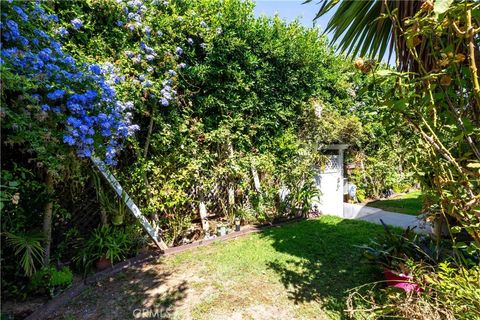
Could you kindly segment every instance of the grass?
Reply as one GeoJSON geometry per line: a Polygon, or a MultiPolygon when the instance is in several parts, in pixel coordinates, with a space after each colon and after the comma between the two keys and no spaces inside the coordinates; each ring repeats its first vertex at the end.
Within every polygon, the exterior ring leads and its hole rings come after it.
{"type": "Polygon", "coordinates": [[[421,213],[422,207],[422,195],[421,191],[415,191],[391,199],[379,200],[367,203],[367,206],[378,208],[388,211],[403,213],[413,215],[417,215],[421,213]]]}
{"type": "Polygon", "coordinates": [[[107,314],[120,318],[131,318],[132,310],[139,308],[161,308],[168,311],[172,318],[209,319],[241,318],[246,319],[343,319],[347,291],[359,285],[377,280],[378,273],[370,266],[360,263],[361,251],[354,246],[368,243],[371,237],[383,232],[383,227],[362,221],[344,220],[335,217],[325,216],[318,219],[298,222],[270,229],[234,240],[217,242],[212,245],[164,258],[141,269],[131,270],[95,287],[95,297],[78,297],[57,315],[73,316],[79,319],[98,318],[107,314]]]}

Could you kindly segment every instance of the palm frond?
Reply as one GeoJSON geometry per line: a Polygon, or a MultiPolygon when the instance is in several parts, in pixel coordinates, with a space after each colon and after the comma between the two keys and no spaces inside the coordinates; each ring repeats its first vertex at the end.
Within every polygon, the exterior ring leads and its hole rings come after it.
{"type": "MultiPolygon", "coordinates": [[[[399,69],[406,71],[412,69],[414,63],[410,56],[405,44],[405,42],[399,30],[404,27],[405,18],[412,17],[417,12],[421,5],[421,1],[415,0],[365,0],[361,1],[349,0],[319,0],[320,8],[315,19],[319,18],[331,10],[335,10],[324,32],[332,34],[332,43],[336,43],[340,51],[349,55],[366,57],[380,60],[383,59],[388,51],[390,59],[394,49],[399,62],[399,69]],[[394,15],[396,19],[392,19],[390,15],[394,15]]],[[[305,3],[311,2],[313,0],[307,0],[305,3]]]]}
{"type": "Polygon", "coordinates": [[[6,238],[6,242],[8,246],[12,247],[16,256],[20,257],[20,265],[24,271],[25,275],[29,277],[36,271],[36,265],[41,265],[43,262],[44,249],[41,244],[44,238],[42,234],[38,233],[19,234],[15,234],[7,232],[5,234],[6,238]]]}

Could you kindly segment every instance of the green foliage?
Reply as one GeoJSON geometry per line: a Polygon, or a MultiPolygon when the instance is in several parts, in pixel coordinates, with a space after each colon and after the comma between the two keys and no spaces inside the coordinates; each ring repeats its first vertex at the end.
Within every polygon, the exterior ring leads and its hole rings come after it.
{"type": "Polygon", "coordinates": [[[412,276],[413,281],[423,291],[416,293],[407,293],[391,287],[381,289],[378,282],[364,285],[354,289],[350,294],[348,301],[349,311],[371,318],[386,316],[407,318],[436,319],[474,319],[478,318],[480,287],[479,288],[480,275],[479,262],[480,256],[474,251],[463,250],[458,260],[454,255],[455,246],[449,241],[437,241],[428,236],[416,234],[408,230],[403,233],[392,233],[387,229],[385,235],[374,240],[368,245],[359,246],[364,252],[364,257],[367,262],[386,267],[391,270],[412,276]]]}
{"type": "Polygon", "coordinates": [[[416,140],[407,129],[394,126],[385,119],[385,115],[379,107],[380,98],[386,95],[393,87],[393,83],[386,81],[380,85],[376,83],[375,77],[358,74],[357,82],[360,87],[357,97],[359,101],[359,107],[352,110],[353,114],[357,115],[363,125],[363,135],[356,145],[351,147],[346,159],[347,163],[354,166],[352,170],[347,172],[349,181],[353,182],[364,194],[366,198],[379,198],[385,190],[392,189],[397,192],[403,192],[412,187],[416,180],[410,163],[414,155],[411,151],[411,146],[417,144],[416,140]]]}
{"type": "Polygon", "coordinates": [[[116,226],[123,224],[127,210],[125,203],[125,198],[126,194],[124,190],[122,193],[122,197],[118,197],[111,189],[111,186],[104,187],[100,175],[96,172],[92,171],[92,178],[96,193],[97,197],[101,207],[102,223],[108,224],[108,219],[110,216],[111,223],[116,226]]]}
{"type": "Polygon", "coordinates": [[[19,198],[19,194],[17,193],[13,194],[13,191],[17,190],[17,188],[19,184],[17,181],[10,181],[9,180],[8,185],[0,185],[0,209],[1,211],[5,207],[5,203],[11,202],[14,204],[18,204],[19,198]]]}
{"type": "Polygon", "coordinates": [[[294,213],[298,216],[305,217],[312,207],[312,201],[321,194],[320,193],[313,180],[314,179],[309,179],[298,185],[294,187],[289,195],[286,200],[294,210],[294,213]]]}
{"type": "MultiPolygon", "coordinates": [[[[478,20],[479,4],[466,1],[438,1],[434,4],[427,2],[422,4],[413,2],[408,6],[399,7],[397,2],[376,3],[372,1],[366,1],[360,4],[344,1],[330,22],[329,28],[335,30],[337,35],[345,32],[348,36],[342,40],[342,46],[358,49],[376,55],[380,47],[385,48],[388,40],[394,43],[397,57],[397,70],[402,72],[394,72],[390,70],[377,70],[374,62],[368,61],[369,68],[365,67],[366,62],[361,59],[356,60],[356,66],[364,72],[374,71],[373,75],[380,83],[396,83],[377,98],[384,123],[397,128],[397,132],[405,132],[405,126],[414,133],[408,140],[415,154],[407,160],[418,174],[428,197],[427,202],[434,218],[450,216],[467,231],[476,242],[480,243],[480,222],[478,214],[479,173],[476,166],[480,159],[479,141],[480,137],[479,124],[480,87],[477,69],[478,58],[480,54],[478,38],[479,29],[478,20]],[[374,23],[368,23],[356,14],[361,7],[377,18],[374,23]],[[357,38],[359,42],[351,41],[354,34],[371,34],[375,40],[371,42],[371,36],[357,38]]],[[[332,1],[324,1],[321,15],[332,8],[332,1]]]]}
{"type": "MultiPolygon", "coordinates": [[[[480,137],[479,124],[480,88],[477,66],[480,54],[478,34],[480,30],[478,21],[480,5],[476,2],[443,0],[432,2],[410,2],[408,6],[396,1],[379,2],[371,1],[357,2],[343,1],[328,26],[328,30],[334,30],[337,40],[341,34],[345,35],[341,41],[342,48],[382,57],[389,42],[394,45],[397,61],[397,72],[387,70],[375,71],[375,62],[358,59],[355,64],[363,72],[374,70],[373,75],[382,85],[396,83],[377,99],[384,123],[403,133],[407,127],[410,135],[400,134],[402,139],[409,142],[413,155],[406,160],[413,167],[421,181],[425,199],[424,208],[430,213],[430,219],[449,220],[449,231],[452,238],[450,259],[457,256],[455,267],[445,263],[431,266],[434,270],[428,277],[429,281],[420,284],[426,288],[426,294],[415,296],[398,293],[389,294],[382,305],[374,303],[366,309],[374,316],[397,316],[405,318],[440,319],[474,319],[479,317],[478,257],[463,259],[464,250],[474,257],[480,244],[479,186],[479,170],[480,152],[478,148],[480,137]],[[463,229],[469,236],[462,235],[469,243],[457,242],[463,229]],[[469,267],[472,260],[476,262],[473,268],[469,267]],[[370,16],[370,23],[363,16],[370,16]],[[366,15],[358,15],[363,9],[366,15]]],[[[323,1],[322,14],[332,9],[336,1],[323,1]]]]}
{"type": "MultiPolygon", "coordinates": [[[[40,212],[45,200],[44,185],[35,180],[33,171],[14,163],[13,167],[9,170],[2,168],[1,173],[2,184],[1,189],[3,206],[1,214],[2,255],[1,259],[2,269],[2,292],[6,297],[22,299],[28,294],[27,285],[29,278],[43,263],[43,255],[42,236],[39,232],[38,227],[41,223],[41,217],[40,212]]],[[[3,161],[4,150],[2,146],[2,159],[3,161]]]]}
{"type": "Polygon", "coordinates": [[[147,2],[143,22],[152,28],[151,37],[138,30],[130,32],[126,26],[118,27],[115,21],[124,19],[122,5],[112,1],[83,3],[68,2],[59,4],[59,16],[66,21],[85,11],[86,37],[70,37],[67,45],[90,60],[111,62],[126,75],[126,81],[118,87],[118,94],[132,100],[135,106],[134,117],[142,129],[131,144],[125,163],[129,164],[116,173],[144,213],[155,219],[171,243],[189,226],[193,206],[198,207],[199,200],[197,190],[216,195],[207,202],[207,209],[221,211],[212,213],[229,216],[237,205],[255,208],[257,218],[270,220],[281,214],[278,203],[278,191],[283,186],[300,191],[305,171],[320,163],[317,150],[318,145],[339,142],[355,142],[362,134],[362,127],[358,117],[336,111],[338,105],[353,106],[357,104],[351,79],[353,73],[350,64],[326,47],[326,40],[317,30],[304,28],[298,23],[287,24],[279,19],[253,18],[253,3],[237,1],[191,1],[174,1],[167,5],[153,5],[147,2]],[[159,95],[168,70],[180,62],[186,63],[186,69],[176,69],[177,73],[171,80],[177,91],[177,100],[165,108],[150,97],[159,95]],[[145,60],[137,63],[126,55],[127,51],[138,53],[142,41],[159,54],[151,64],[153,71],[146,71],[145,60]],[[262,196],[258,196],[253,188],[252,165],[257,170],[261,180],[262,196]],[[225,189],[229,184],[235,191],[235,204],[229,204],[225,189]],[[138,79],[142,74],[153,81],[152,87],[141,88],[138,79]],[[176,46],[184,49],[181,57],[174,54],[176,46]]]}
{"type": "Polygon", "coordinates": [[[53,297],[61,290],[69,286],[73,281],[73,273],[68,267],[64,267],[59,270],[52,266],[47,266],[49,267],[44,267],[34,274],[31,280],[30,286],[32,290],[36,291],[45,290],[53,297]]]}
{"type": "Polygon", "coordinates": [[[364,190],[362,189],[357,189],[356,192],[356,197],[358,201],[358,202],[363,203],[366,199],[366,195],[364,190]]]}
{"type": "Polygon", "coordinates": [[[42,264],[43,254],[44,250],[41,244],[43,238],[42,234],[35,233],[21,234],[15,234],[7,232],[5,235],[6,240],[6,244],[14,249],[14,253],[19,259],[19,263],[24,272],[26,276],[31,276],[35,271],[37,266],[42,264]]]}
{"type": "MultiPolygon", "coordinates": [[[[60,24],[71,32],[62,38],[63,50],[74,53],[76,61],[108,66],[121,81],[114,86],[119,100],[132,102],[131,118],[141,128],[122,151],[117,150],[119,163],[115,173],[122,185],[142,211],[162,232],[162,237],[170,244],[178,244],[195,221],[202,194],[209,214],[229,220],[236,214],[251,222],[270,221],[308,211],[311,199],[317,193],[312,177],[325,161],[319,154],[319,145],[350,142],[359,153],[371,157],[365,161],[366,173],[362,173],[357,183],[367,196],[377,195],[384,187],[393,187],[406,181],[403,169],[398,175],[399,151],[389,138],[371,109],[374,94],[382,95],[385,88],[357,94],[359,88],[372,80],[354,73],[350,62],[327,47],[327,39],[316,29],[303,28],[297,21],[289,24],[277,18],[254,18],[254,2],[231,0],[144,1],[140,26],[129,18],[126,9],[131,13],[139,9],[124,1],[107,0],[103,1],[52,1],[45,4],[49,12],[58,14],[60,24]],[[80,16],[84,27],[74,32],[70,22],[80,16]],[[280,200],[279,193],[284,187],[291,192],[285,201],[280,200]],[[172,96],[166,104],[163,99],[167,85],[172,96]],[[255,186],[253,171],[258,174],[260,190],[255,186]],[[377,144],[373,142],[378,134],[383,140],[377,144]],[[147,59],[147,49],[156,54],[147,59]]],[[[75,258],[80,269],[90,269],[96,259],[105,256],[116,262],[133,253],[129,246],[137,238],[137,229],[132,237],[114,227],[97,228],[85,242],[77,230],[64,231],[58,226],[68,227],[83,190],[82,185],[91,180],[89,162],[76,160],[73,153],[62,147],[60,132],[42,132],[43,127],[59,125],[43,118],[40,107],[22,95],[17,98],[29,113],[17,112],[18,126],[11,127],[19,132],[6,141],[7,153],[2,152],[2,182],[18,182],[19,204],[11,203],[13,189],[3,192],[2,232],[27,233],[41,225],[44,204],[52,202],[54,207],[53,255],[56,259],[69,258],[68,248],[82,247],[75,258]],[[46,195],[43,180],[47,171],[55,177],[55,192],[46,195]]],[[[128,216],[119,200],[94,177],[98,200],[103,210],[105,223],[123,224],[128,229],[128,216]]],[[[26,80],[26,89],[37,85],[26,80]]]]}
{"type": "Polygon", "coordinates": [[[423,263],[427,263],[434,265],[439,261],[446,258],[451,251],[449,251],[441,246],[428,235],[421,235],[416,233],[411,229],[407,229],[401,233],[390,230],[385,224],[385,231],[383,235],[379,236],[368,245],[359,246],[359,248],[364,250],[364,257],[367,262],[383,266],[400,273],[409,274],[413,272],[412,268],[415,268],[415,263],[419,266],[423,263]]]}
{"type": "Polygon", "coordinates": [[[256,216],[256,212],[249,206],[243,205],[239,205],[238,207],[237,205],[235,212],[235,216],[240,218],[245,224],[249,224],[254,222],[257,221],[256,216]]]}
{"type": "Polygon", "coordinates": [[[438,272],[427,277],[428,285],[433,291],[433,298],[441,302],[442,306],[453,313],[460,319],[476,319],[480,317],[480,266],[475,266],[469,269],[462,266],[459,268],[452,266],[449,262],[439,264],[438,272]]]}
{"type": "Polygon", "coordinates": [[[415,282],[425,289],[421,293],[406,293],[395,288],[389,287],[378,290],[378,283],[367,285],[371,288],[364,293],[359,292],[359,288],[365,292],[366,285],[351,291],[348,300],[348,309],[350,314],[370,319],[381,317],[393,317],[397,318],[434,320],[439,319],[455,319],[470,320],[477,319],[480,315],[480,288],[478,284],[480,280],[480,270],[478,265],[468,268],[464,266],[454,266],[448,262],[441,262],[436,269],[430,268],[417,269],[419,276],[415,277],[415,282]]]}
{"type": "Polygon", "coordinates": [[[192,226],[191,219],[189,215],[170,214],[163,218],[164,222],[168,229],[169,233],[165,235],[165,242],[171,245],[177,244],[186,231],[192,226]]]}
{"type": "Polygon", "coordinates": [[[96,261],[101,258],[109,259],[113,263],[118,262],[126,258],[130,252],[134,252],[135,248],[132,248],[133,239],[129,234],[120,228],[111,226],[100,226],[93,230],[92,234],[86,241],[74,259],[78,268],[86,272],[90,270],[96,261]]]}
{"type": "Polygon", "coordinates": [[[420,139],[412,162],[421,177],[423,189],[427,191],[430,206],[429,211],[433,217],[449,216],[466,230],[478,245],[480,241],[480,219],[476,212],[479,200],[478,195],[480,186],[478,178],[480,174],[475,165],[480,159],[478,144],[480,137],[479,123],[480,87],[478,83],[478,74],[472,71],[475,66],[475,57],[479,56],[478,42],[474,36],[462,36],[456,33],[457,25],[453,21],[461,21],[465,25],[478,26],[478,21],[472,18],[472,13],[478,11],[480,5],[466,2],[454,2],[440,15],[423,8],[410,17],[401,31],[407,41],[416,41],[421,37],[428,40],[428,47],[425,51],[416,46],[410,46],[408,50],[418,65],[413,74],[398,74],[388,77],[394,77],[402,89],[390,92],[382,102],[390,114],[390,122],[395,117],[401,116],[404,121],[420,139]],[[427,50],[431,55],[430,59],[425,56],[427,50]]]}
{"type": "Polygon", "coordinates": [[[63,234],[62,238],[56,246],[52,256],[52,261],[70,261],[75,255],[83,244],[83,238],[79,231],[76,227],[71,227],[63,234]]]}
{"type": "MultiPolygon", "coordinates": [[[[392,22],[388,19],[382,19],[382,13],[387,11],[386,7],[389,7],[391,11],[402,9],[397,1],[382,2],[372,1],[360,1],[356,2],[346,1],[340,1],[340,5],[338,0],[324,0],[319,2],[321,6],[316,18],[320,17],[336,6],[336,10],[329,21],[326,28],[326,32],[333,32],[333,41],[339,40],[340,44],[340,49],[349,53],[353,52],[353,56],[363,56],[368,54],[369,56],[383,58],[389,46],[392,47],[395,40],[391,35],[392,29],[392,22]]],[[[308,0],[305,2],[310,2],[313,0],[308,0]]],[[[407,7],[402,12],[408,10],[407,7]]]]}

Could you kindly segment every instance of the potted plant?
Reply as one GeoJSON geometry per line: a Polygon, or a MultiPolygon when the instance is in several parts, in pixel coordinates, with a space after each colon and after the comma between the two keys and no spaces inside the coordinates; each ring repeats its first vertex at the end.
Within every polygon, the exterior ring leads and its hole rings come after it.
{"type": "Polygon", "coordinates": [[[407,292],[415,290],[420,293],[421,289],[418,284],[414,282],[413,271],[416,264],[420,264],[425,260],[433,260],[428,254],[426,248],[422,248],[419,239],[419,235],[414,233],[412,229],[408,228],[402,234],[390,231],[386,225],[382,222],[385,228],[384,236],[374,242],[373,239],[369,245],[357,246],[364,250],[363,255],[368,262],[382,267],[387,285],[400,288],[407,292]]]}
{"type": "Polygon", "coordinates": [[[217,236],[222,236],[226,235],[226,230],[227,226],[225,224],[221,223],[220,222],[217,226],[217,236]]]}
{"type": "Polygon", "coordinates": [[[124,221],[125,214],[127,209],[125,204],[125,200],[126,194],[123,190],[122,195],[122,197],[118,199],[118,206],[112,210],[113,215],[112,218],[112,224],[116,226],[122,225],[124,221]]]}
{"type": "Polygon", "coordinates": [[[122,196],[118,197],[103,189],[100,177],[97,173],[92,173],[93,180],[96,192],[97,198],[100,204],[100,212],[101,220],[103,225],[108,225],[108,218],[111,217],[111,222],[114,226],[118,226],[123,224],[125,215],[127,208],[125,203],[126,197],[126,193],[122,190],[122,196]]]}
{"type": "Polygon", "coordinates": [[[75,259],[78,266],[82,269],[86,271],[90,270],[94,264],[98,270],[103,270],[109,267],[116,262],[125,259],[131,244],[131,242],[126,233],[119,229],[112,226],[101,226],[94,230],[90,238],[86,241],[84,246],[75,259]]]}

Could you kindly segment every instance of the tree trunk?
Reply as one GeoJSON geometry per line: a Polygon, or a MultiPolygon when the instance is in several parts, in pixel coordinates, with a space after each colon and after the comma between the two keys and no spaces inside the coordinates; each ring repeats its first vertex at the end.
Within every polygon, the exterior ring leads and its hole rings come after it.
{"type": "Polygon", "coordinates": [[[107,213],[106,212],[104,208],[102,207],[101,206],[100,212],[100,216],[102,225],[106,226],[108,223],[107,213]]]}
{"type": "Polygon", "coordinates": [[[53,205],[53,201],[51,198],[53,194],[53,177],[51,173],[47,170],[45,181],[46,189],[48,196],[48,201],[45,205],[44,209],[43,232],[45,242],[44,247],[44,265],[48,265],[50,262],[51,237],[52,229],[52,221],[53,205]]]}
{"type": "MultiPolygon", "coordinates": [[[[228,183],[228,201],[229,209],[230,213],[233,213],[233,208],[235,204],[235,191],[234,184],[231,178],[229,176],[228,183]]],[[[231,142],[230,141],[228,145],[229,153],[229,157],[231,160],[234,156],[234,153],[233,146],[231,142]]]]}
{"type": "MultiPolygon", "coordinates": [[[[150,115],[150,120],[147,135],[143,152],[143,156],[144,160],[146,160],[148,155],[149,147],[151,136],[153,129],[154,121],[153,106],[150,115]]],[[[146,196],[147,196],[146,203],[148,206],[148,204],[150,197],[150,191],[148,178],[147,174],[147,170],[144,170],[143,175],[145,187],[147,190],[146,196]]]]}
{"type": "Polygon", "coordinates": [[[147,135],[143,152],[143,157],[146,158],[148,154],[148,152],[151,136],[153,129],[154,121],[153,108],[152,108],[149,125],[147,135]]]}
{"type": "MultiPolygon", "coordinates": [[[[253,178],[254,184],[254,188],[258,196],[259,200],[259,202],[257,203],[261,204],[263,199],[261,190],[260,179],[257,170],[256,170],[254,162],[252,160],[251,167],[251,171],[253,178]]],[[[258,216],[258,213],[257,214],[258,216]]]]}
{"type": "Polygon", "coordinates": [[[258,194],[261,195],[261,188],[259,176],[257,171],[253,162],[252,162],[251,166],[251,170],[253,178],[254,184],[255,189],[258,194]]]}

